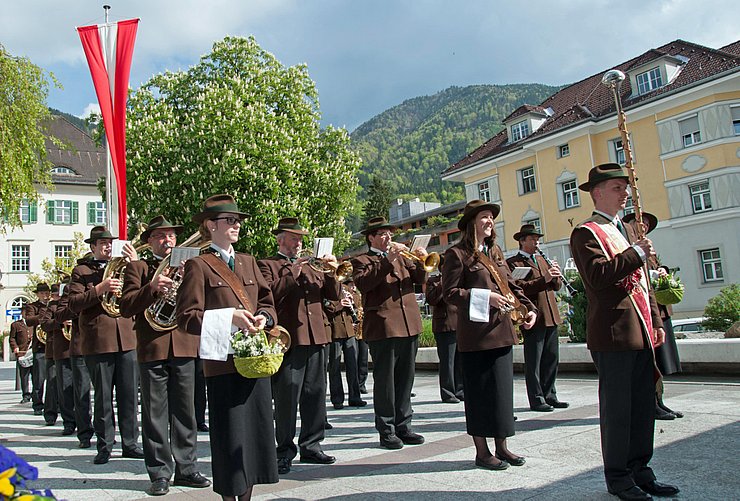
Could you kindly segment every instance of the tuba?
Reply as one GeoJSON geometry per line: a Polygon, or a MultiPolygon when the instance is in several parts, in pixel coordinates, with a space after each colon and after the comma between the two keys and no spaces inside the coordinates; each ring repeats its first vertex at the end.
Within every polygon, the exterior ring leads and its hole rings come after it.
{"type": "MultiPolygon", "coordinates": [[[[176,325],[176,306],[178,289],[181,284],[183,276],[182,270],[180,266],[170,266],[171,255],[168,255],[162,260],[154,274],[153,278],[163,274],[167,277],[173,280],[173,284],[166,293],[158,295],[157,299],[144,312],[145,317],[150,326],[156,331],[161,332],[173,329],[176,325]]],[[[204,240],[200,232],[196,232],[183,242],[181,246],[186,247],[198,245],[202,251],[208,248],[210,244],[210,240],[204,240]]]]}
{"type": "MultiPolygon", "coordinates": [[[[121,296],[122,290],[122,285],[116,291],[110,292],[105,292],[102,297],[101,306],[108,315],[113,318],[117,318],[121,316],[118,301],[121,296]]],[[[110,260],[105,268],[103,276],[103,281],[109,278],[117,279],[123,282],[124,273],[128,262],[124,257],[115,257],[110,260]]],[[[138,239],[132,243],[137,254],[149,248],[149,244],[141,241],[140,236],[144,230],[144,225],[141,224],[138,239]]]]}

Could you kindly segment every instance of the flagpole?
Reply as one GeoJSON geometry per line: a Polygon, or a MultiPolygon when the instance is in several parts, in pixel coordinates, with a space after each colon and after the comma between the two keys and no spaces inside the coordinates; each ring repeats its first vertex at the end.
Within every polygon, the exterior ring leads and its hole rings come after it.
{"type": "Polygon", "coordinates": [[[111,7],[110,5],[103,5],[103,8],[105,12],[105,24],[108,24],[109,22],[109,11],[111,7]]]}
{"type": "MultiPolygon", "coordinates": [[[[117,221],[113,222],[113,206],[114,208],[112,191],[111,175],[113,175],[113,169],[111,153],[107,138],[104,134],[104,138],[106,150],[106,210],[107,226],[110,231],[114,226],[118,226],[117,221]]],[[[110,5],[103,5],[105,16],[105,24],[109,24],[109,15],[110,5]]]]}

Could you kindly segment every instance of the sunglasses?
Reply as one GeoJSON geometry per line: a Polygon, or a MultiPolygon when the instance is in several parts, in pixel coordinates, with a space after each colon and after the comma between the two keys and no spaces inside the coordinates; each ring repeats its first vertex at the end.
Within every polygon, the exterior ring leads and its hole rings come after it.
{"type": "Polygon", "coordinates": [[[224,220],[226,221],[228,225],[232,225],[232,226],[238,223],[241,224],[242,220],[241,218],[237,217],[230,216],[227,216],[223,217],[213,218],[212,221],[224,220]]]}

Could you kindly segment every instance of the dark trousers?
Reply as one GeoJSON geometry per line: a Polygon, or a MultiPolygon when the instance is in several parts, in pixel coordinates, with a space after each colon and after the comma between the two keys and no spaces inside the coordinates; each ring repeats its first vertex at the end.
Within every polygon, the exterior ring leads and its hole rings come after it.
{"type": "Polygon", "coordinates": [[[33,353],[33,364],[31,369],[32,389],[31,393],[32,403],[32,407],[34,411],[41,411],[44,407],[44,385],[46,377],[46,361],[44,353],[33,353]]]}
{"type": "Polygon", "coordinates": [[[72,356],[70,359],[73,387],[74,409],[75,421],[77,429],[77,436],[80,441],[86,440],[90,440],[94,433],[92,425],[91,414],[91,398],[90,394],[91,382],[88,368],[83,356],[72,356]]]}
{"type": "Polygon", "coordinates": [[[453,398],[464,399],[463,383],[463,378],[459,352],[457,352],[456,335],[454,331],[435,333],[436,347],[439,360],[439,375],[440,395],[442,400],[445,401],[453,398]]]}
{"type": "Polygon", "coordinates": [[[55,361],[52,359],[46,359],[46,385],[44,399],[44,418],[47,423],[55,423],[59,413],[59,404],[57,392],[57,386],[55,365],[55,361]]]}
{"type": "Polygon", "coordinates": [[[358,369],[358,378],[361,391],[366,391],[366,383],[369,370],[369,347],[366,341],[359,339],[357,341],[358,369]]]}
{"type": "Polygon", "coordinates": [[[557,326],[549,327],[544,327],[523,332],[524,345],[525,377],[528,399],[531,408],[557,399],[555,384],[559,360],[559,344],[557,326]]]}
{"type": "Polygon", "coordinates": [[[176,358],[175,359],[143,363],[140,364],[142,416],[142,439],[146,467],[151,481],[161,478],[170,479],[174,470],[175,477],[188,476],[196,471],[196,452],[197,434],[194,405],[195,358],[176,358]]]}
{"type": "Polygon", "coordinates": [[[73,383],[71,361],[67,358],[54,361],[56,381],[56,392],[58,401],[58,405],[65,429],[75,430],[76,422],[74,411],[74,387],[73,383]]]}
{"type": "Polygon", "coordinates": [[[602,452],[607,489],[611,493],[616,493],[636,485],[642,485],[656,478],[648,465],[653,453],[655,399],[655,390],[653,364],[653,356],[651,350],[635,351],[605,352],[592,352],[592,356],[598,372],[599,380],[599,412],[602,452]]]}
{"type": "Polygon", "coordinates": [[[382,437],[392,434],[409,432],[412,418],[411,395],[415,373],[415,359],[418,348],[418,336],[411,337],[392,338],[369,342],[369,347],[373,362],[375,426],[382,437]]]}
{"type": "Polygon", "coordinates": [[[344,390],[341,375],[341,359],[343,353],[348,391],[348,398],[350,405],[361,400],[357,366],[357,343],[354,337],[335,340],[330,344],[328,374],[329,372],[329,385],[331,402],[334,404],[343,404],[344,400],[344,390]]]}
{"type": "Polygon", "coordinates": [[[194,408],[196,423],[198,425],[206,424],[206,410],[207,402],[206,383],[203,371],[203,365],[202,361],[199,357],[195,359],[194,408]]]}
{"type": "Polygon", "coordinates": [[[23,399],[30,399],[32,394],[29,385],[29,380],[32,371],[32,367],[23,367],[18,363],[16,363],[22,396],[23,399]]]}
{"type": "Polygon", "coordinates": [[[321,451],[320,443],[324,438],[324,427],[326,419],[325,397],[326,393],[326,370],[324,345],[311,345],[309,346],[293,346],[285,355],[282,366],[272,379],[272,385],[274,404],[275,430],[277,446],[277,457],[293,459],[296,455],[299,447],[301,455],[308,455],[321,451]],[[300,406],[301,427],[297,448],[294,442],[296,431],[296,418],[300,406]]]}
{"type": "Polygon", "coordinates": [[[138,368],[135,349],[130,351],[91,355],[86,356],[86,362],[90,371],[90,375],[94,389],[94,411],[93,426],[97,439],[97,447],[98,451],[106,450],[110,452],[113,446],[115,431],[113,411],[113,388],[115,387],[117,410],[117,423],[121,434],[122,450],[126,452],[134,450],[137,446],[139,432],[138,413],[138,368]]]}

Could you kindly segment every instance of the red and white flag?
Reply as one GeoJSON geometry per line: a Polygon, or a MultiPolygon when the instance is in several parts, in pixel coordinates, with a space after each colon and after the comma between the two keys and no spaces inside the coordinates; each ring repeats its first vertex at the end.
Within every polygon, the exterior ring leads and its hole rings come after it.
{"type": "Polygon", "coordinates": [[[104,124],[108,148],[108,168],[106,184],[108,225],[111,233],[123,240],[127,239],[126,168],[126,109],[131,62],[138,23],[137,19],[116,22],[77,28],[89,66],[99,103],[104,124]]]}

